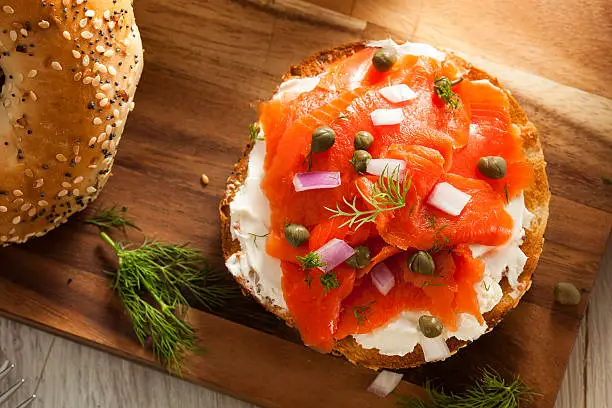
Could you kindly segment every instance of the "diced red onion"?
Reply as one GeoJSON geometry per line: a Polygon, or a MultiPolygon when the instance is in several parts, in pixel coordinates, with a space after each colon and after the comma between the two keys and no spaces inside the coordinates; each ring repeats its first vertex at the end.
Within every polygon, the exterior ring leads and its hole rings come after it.
{"type": "Polygon", "coordinates": [[[367,173],[380,176],[385,172],[387,176],[391,176],[395,171],[396,177],[402,177],[406,167],[406,163],[404,161],[395,159],[372,159],[368,162],[367,169],[367,173]]]}
{"type": "Polygon", "coordinates": [[[389,292],[395,285],[395,277],[391,271],[384,263],[380,263],[372,269],[370,273],[372,282],[378,291],[385,297],[389,292]]]}
{"type": "Polygon", "coordinates": [[[321,260],[324,264],[320,269],[326,272],[331,270],[345,261],[355,253],[355,250],[345,242],[339,239],[334,238],[314,252],[320,256],[321,260]]]}
{"type": "Polygon", "coordinates": [[[404,118],[403,112],[401,108],[395,109],[378,109],[372,112],[371,113],[371,118],[374,126],[391,125],[395,125],[401,123],[404,118]]]}
{"type": "Polygon", "coordinates": [[[465,193],[446,182],[442,182],[437,184],[434,188],[429,197],[427,203],[442,211],[454,216],[459,215],[470,200],[471,196],[465,193]]]}
{"type": "Polygon", "coordinates": [[[399,84],[382,88],[379,92],[380,92],[382,96],[390,102],[395,103],[399,103],[407,101],[416,98],[417,94],[409,87],[405,84],[399,84]]]}
{"type": "Polygon", "coordinates": [[[435,361],[442,360],[450,356],[450,351],[446,343],[445,339],[441,336],[434,338],[426,338],[424,335],[420,341],[420,342],[424,355],[425,361],[430,362],[435,361]]]}
{"type": "Polygon", "coordinates": [[[382,370],[375,379],[366,390],[377,395],[383,398],[390,394],[399,384],[404,374],[401,374],[385,370],[382,370]]]}
{"type": "Polygon", "coordinates": [[[341,177],[339,172],[309,172],[307,173],[297,173],[294,177],[293,182],[296,192],[317,189],[328,189],[337,187],[341,185],[341,177]]]}

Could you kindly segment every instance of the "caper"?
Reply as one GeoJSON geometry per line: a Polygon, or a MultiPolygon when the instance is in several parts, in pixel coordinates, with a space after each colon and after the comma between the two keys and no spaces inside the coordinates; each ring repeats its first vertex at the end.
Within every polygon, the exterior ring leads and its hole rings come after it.
{"type": "Polygon", "coordinates": [[[581,299],[581,295],[578,289],[573,284],[564,282],[560,282],[555,285],[554,291],[554,297],[556,302],[560,304],[567,305],[575,305],[579,304],[581,299]]]}
{"type": "Polygon", "coordinates": [[[311,150],[315,153],[320,153],[324,152],[328,150],[334,145],[336,136],[334,131],[331,128],[324,126],[318,128],[313,132],[312,137],[311,150]]]}
{"type": "Polygon", "coordinates": [[[355,150],[368,150],[371,146],[374,140],[374,138],[372,134],[366,131],[360,131],[356,133],[354,141],[354,146],[355,150]]]}
{"type": "Polygon", "coordinates": [[[346,261],[347,264],[353,268],[360,269],[364,268],[369,265],[370,261],[371,254],[370,249],[366,246],[358,246],[354,248],[356,252],[350,257],[346,261]]]}
{"type": "Polygon", "coordinates": [[[362,150],[355,151],[351,160],[350,161],[355,169],[360,175],[366,172],[368,164],[372,157],[366,150],[362,150]]]}
{"type": "Polygon", "coordinates": [[[477,166],[481,174],[488,178],[493,179],[501,179],[506,175],[507,167],[505,159],[503,157],[495,156],[486,156],[479,159],[477,166]]]}
{"type": "Polygon", "coordinates": [[[310,233],[304,226],[296,224],[287,224],[284,230],[285,238],[289,244],[294,247],[298,247],[302,245],[308,241],[310,237],[310,233]]]}
{"type": "Polygon", "coordinates": [[[433,275],[435,270],[435,265],[434,261],[429,253],[425,251],[417,251],[410,256],[407,261],[407,265],[411,272],[427,275],[433,275]]]}
{"type": "Polygon", "coordinates": [[[397,59],[397,55],[394,49],[388,48],[381,48],[375,52],[372,59],[373,65],[376,70],[380,72],[388,72],[395,63],[397,59]]]}
{"type": "Polygon", "coordinates": [[[443,324],[440,320],[435,317],[428,315],[424,315],[419,318],[419,328],[425,337],[430,338],[434,338],[440,336],[444,328],[443,324]]]}

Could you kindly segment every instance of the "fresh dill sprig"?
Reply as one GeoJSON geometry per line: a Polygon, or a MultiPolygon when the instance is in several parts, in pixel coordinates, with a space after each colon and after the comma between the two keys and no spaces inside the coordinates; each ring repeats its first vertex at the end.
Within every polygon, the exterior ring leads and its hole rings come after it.
{"type": "Polygon", "coordinates": [[[139,230],[141,229],[134,224],[132,220],[126,216],[128,210],[127,207],[119,207],[115,204],[113,207],[104,209],[98,209],[94,215],[86,220],[84,222],[97,226],[102,229],[107,229],[116,228],[124,231],[128,228],[133,228],[139,230]]]}
{"type": "Polygon", "coordinates": [[[260,128],[259,124],[255,122],[256,123],[251,123],[249,126],[250,136],[250,140],[253,142],[266,140],[264,138],[259,136],[261,128],[260,128]]]}
{"type": "Polygon", "coordinates": [[[349,120],[348,118],[344,113],[340,113],[336,119],[333,121],[343,120],[347,121],[349,120]]]}
{"type": "Polygon", "coordinates": [[[496,372],[490,369],[482,369],[480,377],[468,388],[464,392],[456,394],[446,392],[442,389],[434,388],[429,381],[425,387],[429,402],[403,397],[397,402],[397,406],[408,408],[518,408],[523,404],[531,402],[535,396],[540,395],[522,383],[518,377],[514,377],[511,381],[507,381],[496,372]]]}
{"type": "Polygon", "coordinates": [[[315,252],[310,252],[303,257],[299,256],[295,257],[301,265],[304,270],[323,267],[326,265],[321,258],[320,255],[315,252]]]}
{"type": "Polygon", "coordinates": [[[430,281],[425,281],[421,286],[421,288],[424,288],[428,286],[437,287],[446,286],[446,284],[442,283],[434,283],[430,281]]]}
{"type": "Polygon", "coordinates": [[[406,173],[403,178],[400,175],[399,167],[395,167],[390,175],[388,165],[383,171],[378,181],[374,185],[371,198],[366,196],[357,186],[357,189],[362,198],[374,208],[370,210],[359,210],[357,207],[357,197],[354,198],[351,204],[344,196],[342,201],[349,207],[350,211],[343,211],[338,203],[335,210],[325,206],[325,209],[333,213],[329,218],[342,217],[348,217],[348,220],[343,223],[340,227],[356,225],[355,229],[358,229],[365,224],[370,222],[374,223],[377,217],[382,213],[388,211],[393,211],[405,207],[406,203],[406,196],[411,186],[412,178],[408,178],[406,173]]]}
{"type": "Polygon", "coordinates": [[[456,85],[462,81],[463,77],[453,81],[444,76],[435,79],[434,84],[434,90],[437,96],[452,110],[459,108],[461,106],[461,102],[458,95],[452,91],[452,87],[456,85]]]}
{"type": "Polygon", "coordinates": [[[329,293],[332,289],[337,289],[340,285],[340,284],[337,278],[336,272],[332,270],[322,274],[320,277],[320,281],[323,288],[325,294],[329,293]]]}
{"type": "Polygon", "coordinates": [[[352,310],[356,320],[358,326],[363,325],[369,318],[369,316],[372,312],[371,307],[376,301],[372,301],[364,305],[361,305],[353,307],[352,310]]]}
{"type": "Polygon", "coordinates": [[[428,224],[427,227],[432,229],[435,228],[437,220],[436,216],[434,215],[426,215],[425,217],[428,224]]]}
{"type": "Polygon", "coordinates": [[[504,186],[504,190],[506,202],[507,205],[509,202],[509,196],[507,183],[505,183],[504,186]]]}
{"type": "Polygon", "coordinates": [[[257,238],[266,238],[269,234],[269,233],[261,235],[260,235],[253,233],[247,233],[252,237],[253,241],[253,242],[256,248],[258,248],[257,238]]]}
{"type": "Polygon", "coordinates": [[[314,268],[320,268],[325,266],[325,264],[321,258],[320,255],[314,252],[311,252],[302,257],[300,256],[296,257],[297,261],[301,264],[301,267],[305,274],[304,281],[310,289],[312,281],[312,277],[309,271],[314,268]]]}
{"type": "Polygon", "coordinates": [[[235,286],[225,283],[221,275],[217,275],[206,266],[204,258],[196,250],[181,246],[156,242],[144,242],[140,247],[113,241],[105,232],[101,232],[102,239],[112,247],[118,257],[118,267],[116,271],[107,272],[112,278],[112,287],[118,294],[131,320],[134,331],[140,343],[144,346],[148,339],[152,339],[152,347],[155,357],[169,369],[180,373],[185,352],[198,351],[196,332],[183,318],[189,307],[187,296],[192,297],[209,310],[224,304],[225,300],[237,293],[235,286]]]}

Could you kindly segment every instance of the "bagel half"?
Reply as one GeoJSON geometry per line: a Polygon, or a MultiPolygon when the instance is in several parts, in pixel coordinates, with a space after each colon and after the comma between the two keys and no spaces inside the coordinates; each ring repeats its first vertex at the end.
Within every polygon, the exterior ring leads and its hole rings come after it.
{"type": "Polygon", "coordinates": [[[65,222],[70,215],[83,209],[95,199],[107,181],[128,114],[133,108],[133,99],[143,66],[143,51],[130,0],[59,0],[55,1],[25,0],[8,0],[0,4],[0,47],[3,53],[0,62],[4,80],[0,107],[0,245],[24,242],[34,236],[40,236],[65,222]]]}
{"type": "MultiPolygon", "coordinates": [[[[516,289],[511,287],[505,277],[500,284],[504,294],[500,302],[490,311],[483,315],[487,323],[487,332],[493,329],[502,319],[507,312],[516,307],[521,298],[531,285],[531,278],[542,250],[544,232],[548,216],[548,207],[550,196],[545,169],[546,165],[536,130],[510,92],[504,89],[495,78],[451,53],[446,51],[447,56],[467,71],[466,77],[473,80],[486,79],[506,92],[510,101],[512,122],[519,127],[526,159],[532,164],[535,171],[534,182],[524,190],[525,206],[534,216],[530,229],[526,230],[526,236],[521,249],[529,259],[519,277],[519,284],[516,289]]],[[[392,368],[396,369],[414,367],[425,363],[423,351],[419,344],[415,347],[414,351],[403,356],[393,356],[380,354],[377,349],[364,349],[350,336],[335,343],[333,354],[343,355],[350,361],[373,369],[384,368],[392,368]]],[[[234,254],[241,250],[239,242],[232,240],[230,228],[230,205],[238,189],[244,182],[247,175],[249,156],[252,146],[248,144],[242,158],[235,164],[233,174],[228,178],[226,194],[220,204],[223,255],[226,261],[234,254]]],[[[324,72],[329,65],[351,55],[365,47],[365,43],[354,43],[319,52],[295,66],[283,77],[284,81],[292,78],[315,76],[324,72]]],[[[289,312],[276,306],[267,298],[261,294],[259,287],[236,276],[245,293],[251,295],[269,311],[284,319],[292,327],[292,319],[289,312]]],[[[446,341],[452,355],[469,343],[452,337],[446,341]]]]}

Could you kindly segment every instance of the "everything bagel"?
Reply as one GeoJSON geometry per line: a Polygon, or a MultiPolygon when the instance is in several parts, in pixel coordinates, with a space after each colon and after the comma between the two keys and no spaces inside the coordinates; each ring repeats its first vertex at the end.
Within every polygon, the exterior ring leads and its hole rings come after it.
{"type": "Polygon", "coordinates": [[[143,50],[131,3],[127,0],[58,0],[54,2],[35,0],[0,1],[0,67],[3,73],[0,118],[0,245],[24,242],[34,236],[41,236],[66,221],[69,216],[83,209],[96,198],[108,178],[128,114],[134,107],[133,99],[143,66],[143,50]]]}

